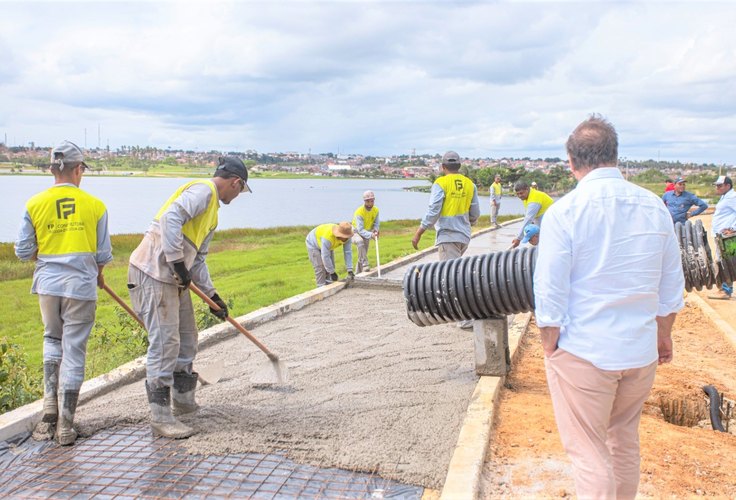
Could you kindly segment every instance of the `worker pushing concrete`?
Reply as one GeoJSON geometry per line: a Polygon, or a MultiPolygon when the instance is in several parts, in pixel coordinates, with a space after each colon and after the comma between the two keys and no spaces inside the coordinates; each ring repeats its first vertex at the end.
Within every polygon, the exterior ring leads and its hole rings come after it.
{"type": "Polygon", "coordinates": [[[35,260],[36,264],[31,291],[38,295],[44,329],[43,352],[44,393],[42,421],[35,428],[33,436],[37,440],[52,439],[55,434],[60,445],[73,445],[77,436],[73,423],[80,390],[84,377],[87,341],[95,321],[97,293],[95,286],[104,286],[103,267],[112,260],[107,211],[102,202],[79,188],[86,167],[82,152],[74,143],[64,141],[52,151],[50,170],[56,180],[52,187],[34,196],[28,201],[15,248],[16,255],[22,260],[35,260]]]}
{"type": "Polygon", "coordinates": [[[336,270],[334,251],[342,245],[344,258],[348,274],[348,279],[352,280],[354,276],[352,264],[352,250],[350,241],[354,233],[352,225],[348,222],[342,222],[338,224],[330,223],[320,225],[312,229],[308,234],[305,241],[309,258],[314,270],[317,288],[339,280],[336,270]]]}
{"type": "Polygon", "coordinates": [[[379,211],[375,204],[375,194],[371,191],[365,191],[363,194],[364,203],[354,211],[353,224],[355,234],[352,239],[356,246],[358,251],[358,260],[356,268],[356,272],[370,271],[370,266],[368,258],[368,252],[370,240],[379,237],[380,224],[379,217],[379,211]]]}
{"type": "Polygon", "coordinates": [[[237,156],[220,157],[213,177],[208,180],[195,180],[181,186],[164,204],[156,215],[139,246],[131,253],[128,280],[128,286],[134,309],[146,325],[149,341],[146,365],[146,380],[145,385],[151,412],[151,428],[154,435],[172,438],[190,437],[195,431],[173,415],[193,412],[199,408],[194,398],[198,375],[191,370],[197,351],[198,334],[192,302],[188,288],[193,282],[219,306],[220,310],[209,310],[221,320],[228,316],[227,304],[219,296],[212,282],[205,260],[208,248],[217,226],[220,203],[228,204],[243,192],[252,192],[247,184],[248,173],[244,164],[237,156]]]}

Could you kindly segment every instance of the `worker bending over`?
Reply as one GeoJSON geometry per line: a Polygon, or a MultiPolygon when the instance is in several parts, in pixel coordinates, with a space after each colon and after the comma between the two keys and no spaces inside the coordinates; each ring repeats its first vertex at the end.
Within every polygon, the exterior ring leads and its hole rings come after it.
{"type": "Polygon", "coordinates": [[[512,240],[511,248],[518,247],[524,235],[522,230],[530,223],[540,226],[543,215],[552,204],[553,200],[549,195],[537,189],[530,187],[526,181],[521,180],[516,182],[514,187],[517,197],[523,201],[525,212],[525,216],[521,226],[521,229],[517,237],[512,240]]]}
{"type": "Polygon", "coordinates": [[[354,277],[352,265],[352,252],[350,240],[354,234],[352,225],[348,222],[342,222],[338,224],[330,223],[320,225],[311,230],[305,240],[309,258],[314,270],[317,288],[318,287],[337,281],[339,277],[336,271],[334,252],[339,247],[343,247],[344,260],[348,272],[348,276],[351,281],[354,277]]]}

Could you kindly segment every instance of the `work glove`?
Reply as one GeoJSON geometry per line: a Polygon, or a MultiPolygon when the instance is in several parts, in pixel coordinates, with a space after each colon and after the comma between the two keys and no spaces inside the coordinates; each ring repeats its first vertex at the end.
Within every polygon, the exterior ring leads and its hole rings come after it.
{"type": "Polygon", "coordinates": [[[219,306],[220,310],[216,310],[210,307],[210,312],[217,317],[222,320],[226,319],[228,315],[228,308],[225,302],[221,299],[216,292],[211,298],[212,301],[219,306]]]}
{"type": "Polygon", "coordinates": [[[348,281],[353,281],[355,277],[353,271],[348,271],[348,281]]]}
{"type": "Polygon", "coordinates": [[[339,279],[338,274],[335,272],[330,275],[330,277],[333,282],[337,282],[339,279]]]}
{"type": "Polygon", "coordinates": [[[192,280],[191,275],[184,262],[177,262],[173,264],[174,269],[175,273],[175,278],[180,288],[185,289],[189,286],[192,280]]]}

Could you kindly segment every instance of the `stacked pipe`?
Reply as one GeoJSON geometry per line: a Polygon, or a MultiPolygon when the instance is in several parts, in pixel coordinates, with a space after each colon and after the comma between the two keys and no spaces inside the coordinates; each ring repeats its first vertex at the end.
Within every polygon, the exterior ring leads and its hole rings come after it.
{"type": "MultiPolygon", "coordinates": [[[[533,275],[536,258],[536,247],[532,247],[411,266],[403,278],[403,289],[409,319],[420,327],[470,319],[486,319],[534,310],[533,275]]],[[[682,266],[687,290],[710,288],[722,281],[733,281],[736,277],[736,258],[724,259],[715,267],[702,222],[698,220],[694,224],[689,221],[675,224],[675,231],[681,252],[682,266]]]]}
{"type": "Polygon", "coordinates": [[[532,277],[536,258],[536,247],[532,247],[412,266],[405,274],[403,282],[404,295],[407,305],[407,314],[411,321],[420,326],[425,326],[470,319],[485,319],[534,310],[532,277]]]}
{"type": "Polygon", "coordinates": [[[675,224],[675,231],[680,248],[683,271],[685,279],[685,288],[689,292],[695,289],[700,290],[714,286],[717,281],[717,269],[714,265],[706,234],[701,221],[697,220],[694,224],[689,221],[675,224]]]}

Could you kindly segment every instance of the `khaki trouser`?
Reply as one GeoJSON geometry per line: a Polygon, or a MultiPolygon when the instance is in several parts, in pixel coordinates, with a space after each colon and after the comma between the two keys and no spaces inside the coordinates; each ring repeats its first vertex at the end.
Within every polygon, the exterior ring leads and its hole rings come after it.
{"type": "MultiPolygon", "coordinates": [[[[309,259],[314,269],[316,283],[317,287],[323,286],[328,283],[328,274],[324,264],[320,250],[307,247],[309,259]]],[[[334,251],[333,253],[333,263],[334,261],[334,251]]],[[[331,280],[329,280],[330,284],[331,280]]]]}
{"type": "Polygon", "coordinates": [[[129,291],[133,308],[146,326],[148,332],[149,344],[146,363],[147,381],[152,390],[165,386],[173,386],[173,372],[192,372],[193,361],[197,353],[198,335],[191,297],[188,289],[181,293],[176,285],[161,282],[152,278],[133,266],[129,266],[128,280],[129,291]]]}
{"type": "Polygon", "coordinates": [[[356,273],[360,273],[365,269],[370,268],[369,260],[367,255],[370,243],[370,239],[366,239],[361,236],[362,235],[355,233],[352,238],[352,242],[356,245],[358,252],[358,259],[356,269],[356,273]]]}
{"type": "Polygon", "coordinates": [[[80,300],[55,296],[38,294],[39,302],[44,327],[43,362],[59,363],[59,391],[79,391],[84,379],[87,342],[95,321],[96,301],[92,300],[80,300]]]}
{"type": "Polygon", "coordinates": [[[444,261],[459,258],[464,254],[468,247],[468,244],[464,243],[454,242],[449,242],[447,243],[441,243],[437,244],[438,250],[438,255],[439,261],[444,261]]]}
{"type": "Polygon", "coordinates": [[[496,201],[496,203],[491,202],[491,222],[493,225],[497,225],[497,218],[500,207],[501,202],[500,201],[496,201]]]}
{"type": "Polygon", "coordinates": [[[558,348],[545,362],[548,384],[561,441],[572,462],[577,495],[582,499],[632,499],[636,496],[640,474],[640,460],[638,427],[643,406],[653,385],[657,362],[641,368],[610,371],[598,369],[589,362],[558,348]]]}

